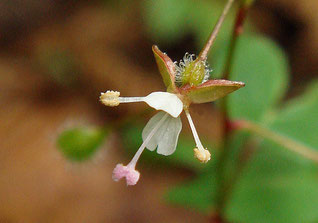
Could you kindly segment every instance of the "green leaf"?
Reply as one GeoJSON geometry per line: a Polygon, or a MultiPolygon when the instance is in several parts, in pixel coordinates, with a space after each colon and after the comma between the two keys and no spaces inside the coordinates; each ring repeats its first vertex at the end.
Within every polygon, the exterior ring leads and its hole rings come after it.
{"type": "MultiPolygon", "coordinates": [[[[224,2],[216,1],[202,1],[180,0],[146,0],[143,5],[143,18],[147,31],[156,42],[164,43],[172,45],[176,43],[184,36],[188,33],[193,33],[198,49],[201,49],[207,40],[221,13],[225,5],[224,2]]],[[[228,15],[221,29],[215,44],[218,45],[220,39],[224,36],[230,36],[234,15],[232,10],[228,15]]],[[[189,43],[189,47],[191,47],[189,43]]]]}
{"type": "Polygon", "coordinates": [[[58,149],[62,152],[65,157],[73,161],[83,161],[88,159],[92,157],[104,141],[108,133],[105,129],[97,128],[82,127],[79,127],[66,130],[60,134],[57,140],[58,149]]]}
{"type": "Polygon", "coordinates": [[[318,81],[311,84],[303,95],[289,101],[285,105],[278,113],[275,120],[270,128],[302,143],[318,150],[318,141],[317,139],[318,129],[318,81]]]}
{"type": "Polygon", "coordinates": [[[199,177],[194,180],[180,185],[173,188],[169,190],[165,197],[166,197],[167,201],[171,203],[181,205],[193,209],[207,213],[211,213],[211,212],[215,207],[217,195],[217,188],[216,173],[215,169],[209,171],[209,173],[205,173],[200,175],[199,177]]]}
{"type": "Polygon", "coordinates": [[[167,55],[160,51],[158,47],[154,45],[152,48],[159,71],[162,77],[164,83],[168,90],[170,89],[173,90],[176,88],[175,83],[175,66],[173,62],[167,55]]]}
{"type": "Polygon", "coordinates": [[[317,210],[318,200],[318,178],[317,173],[304,173],[300,174],[295,174],[276,176],[259,177],[257,174],[255,177],[250,176],[243,179],[233,195],[233,199],[226,210],[229,222],[260,223],[287,223],[285,222],[292,223],[310,223],[318,220],[318,214],[317,210]]]}
{"type": "Polygon", "coordinates": [[[230,200],[226,207],[226,215],[229,221],[249,223],[271,223],[285,223],[312,222],[318,219],[317,204],[318,206],[318,179],[317,168],[301,161],[305,160],[295,154],[283,149],[271,142],[266,141],[248,164],[233,189],[230,200]]]}
{"type": "MultiPolygon", "coordinates": [[[[252,223],[273,222],[278,223],[282,222],[296,223],[301,222],[308,223],[318,221],[318,214],[317,210],[318,202],[318,168],[316,163],[297,154],[292,152],[272,141],[268,140],[264,140],[261,144],[259,149],[243,171],[241,177],[233,189],[233,193],[226,209],[226,215],[230,221],[252,223]]],[[[294,140],[301,144],[310,146],[311,149],[318,149],[317,135],[318,129],[318,117],[317,113],[318,105],[318,82],[311,85],[305,94],[290,101],[279,111],[273,123],[269,125],[269,128],[278,133],[294,140]]]]}
{"type": "MultiPolygon", "coordinates": [[[[245,34],[238,41],[236,51],[235,50],[230,80],[243,81],[246,85],[244,88],[237,92],[228,96],[229,116],[234,119],[245,119],[253,121],[260,121],[264,116],[282,97],[286,91],[286,89],[288,82],[288,65],[286,57],[282,50],[272,41],[266,38],[255,35],[245,34]]],[[[223,48],[223,52],[219,52],[219,58],[216,57],[215,66],[219,67],[223,67],[224,61],[224,54],[226,53],[223,48]]]]}
{"type": "MultiPolygon", "coordinates": [[[[194,139],[184,136],[181,132],[178,142],[176,151],[170,156],[165,156],[146,150],[143,152],[141,162],[146,161],[147,162],[162,164],[162,163],[180,167],[187,168],[191,170],[197,171],[201,171],[214,163],[213,156],[214,155],[213,151],[215,151],[213,144],[209,143],[202,139],[203,144],[209,149],[212,155],[212,160],[207,164],[201,164],[198,160],[194,158],[194,154],[193,150],[195,146],[194,139]]],[[[135,153],[142,143],[142,139],[141,135],[143,127],[137,123],[132,123],[126,125],[121,131],[122,136],[122,140],[124,147],[131,155],[135,154],[135,153]]]]}
{"type": "Polygon", "coordinates": [[[202,103],[211,102],[216,100],[230,93],[239,89],[240,88],[244,87],[244,83],[240,82],[236,82],[225,80],[210,80],[198,86],[193,86],[187,85],[179,89],[182,94],[187,96],[191,102],[196,103],[202,103]]]}

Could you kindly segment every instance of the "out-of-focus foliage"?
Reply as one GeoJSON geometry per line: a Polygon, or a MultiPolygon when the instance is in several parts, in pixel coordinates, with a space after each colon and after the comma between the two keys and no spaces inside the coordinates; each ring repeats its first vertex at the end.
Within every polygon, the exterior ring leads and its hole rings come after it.
{"type": "Polygon", "coordinates": [[[38,64],[37,65],[41,68],[43,73],[51,80],[56,83],[62,86],[73,86],[78,84],[80,76],[80,70],[72,53],[65,49],[56,48],[54,47],[42,46],[37,53],[37,60],[38,64]]]}
{"type": "MultiPolygon", "coordinates": [[[[317,220],[318,191],[317,186],[318,182],[317,165],[310,161],[286,150],[282,147],[270,141],[266,140],[260,144],[259,150],[247,165],[242,176],[235,186],[231,201],[229,202],[227,213],[230,219],[239,219],[243,222],[312,222],[317,220]]],[[[309,87],[305,94],[287,103],[278,113],[275,120],[270,126],[272,130],[283,134],[314,149],[318,148],[316,137],[318,120],[317,111],[318,106],[317,83],[309,87]]]]}
{"type": "Polygon", "coordinates": [[[241,0],[241,2],[243,5],[248,7],[253,4],[255,0],[241,0]]]}
{"type": "Polygon", "coordinates": [[[96,152],[100,148],[109,132],[106,130],[101,128],[83,127],[77,127],[75,128],[67,129],[59,135],[57,142],[59,150],[63,153],[65,157],[72,161],[82,161],[90,159],[96,152]]]}
{"type": "Polygon", "coordinates": [[[190,21],[190,17],[186,16],[191,9],[192,4],[192,0],[179,1],[161,0],[156,1],[144,1],[143,3],[144,11],[143,15],[144,17],[144,21],[147,25],[147,29],[150,34],[153,38],[158,40],[158,38],[166,42],[171,43],[178,40],[183,34],[189,30],[190,21]]]}
{"type": "Polygon", "coordinates": [[[217,195],[216,192],[217,192],[216,169],[211,167],[208,172],[199,174],[201,175],[196,179],[170,190],[166,195],[166,199],[170,202],[185,206],[186,207],[195,209],[206,213],[210,213],[215,207],[215,203],[217,195]]]}
{"type": "MultiPolygon", "coordinates": [[[[224,5],[219,1],[211,1],[173,0],[170,1],[166,0],[152,0],[148,1],[143,1],[143,16],[146,29],[154,41],[158,43],[173,44],[182,38],[186,34],[194,33],[198,47],[202,47],[222,11],[224,5]]],[[[229,36],[228,35],[231,31],[231,23],[226,20],[219,35],[221,37],[229,36]]],[[[233,13],[228,16],[233,18],[233,13]]],[[[218,40],[216,44],[218,46],[218,40]]]]}
{"type": "Polygon", "coordinates": [[[275,131],[279,131],[292,138],[305,143],[308,146],[318,149],[318,142],[317,138],[318,126],[318,90],[318,82],[316,81],[309,86],[304,94],[290,101],[283,106],[283,108],[278,111],[277,116],[271,127],[275,131]]]}
{"type": "Polygon", "coordinates": [[[300,222],[315,222],[317,219],[318,191],[317,184],[318,183],[316,171],[307,172],[307,173],[297,171],[292,173],[281,173],[281,168],[277,165],[276,171],[270,171],[266,168],[266,164],[269,165],[275,160],[271,159],[266,163],[258,162],[261,160],[254,160],[256,165],[254,166],[252,170],[245,172],[234,191],[233,196],[225,211],[230,222],[255,222],[263,223],[272,222],[282,223],[289,222],[293,223],[300,222]]]}
{"type": "MultiPolygon", "coordinates": [[[[258,35],[246,33],[248,34],[242,36],[238,41],[236,50],[234,54],[232,69],[230,79],[243,81],[247,86],[234,94],[229,95],[229,116],[234,119],[245,119],[255,121],[263,120],[264,116],[281,97],[285,93],[288,81],[288,69],[286,57],[282,51],[273,41],[258,35]]],[[[215,64],[215,69],[221,73],[220,67],[224,68],[224,64],[220,60],[225,57],[227,51],[222,49],[216,54],[218,55],[213,64],[215,64]]]]}
{"type": "MultiPolygon", "coordinates": [[[[169,45],[176,44],[185,34],[193,34],[195,39],[195,43],[198,49],[202,48],[218,19],[223,9],[225,1],[217,1],[199,0],[201,1],[183,0],[151,0],[149,1],[143,1],[143,19],[145,24],[145,28],[153,40],[158,44],[165,44],[169,45]]],[[[224,43],[224,39],[229,42],[233,24],[232,22],[235,14],[235,10],[231,10],[226,19],[219,33],[213,48],[218,50],[224,43]]],[[[244,28],[248,30],[253,29],[248,20],[244,28]]],[[[214,58],[215,51],[211,53],[214,58]]]]}
{"type": "MultiPolygon", "coordinates": [[[[246,222],[313,222],[318,219],[318,214],[316,210],[318,203],[318,191],[317,187],[318,181],[318,168],[316,164],[293,153],[286,151],[280,146],[272,142],[266,140],[260,145],[260,149],[247,166],[243,175],[237,185],[233,195],[233,200],[229,203],[228,213],[231,219],[239,218],[246,222]],[[245,212],[245,208],[254,210],[253,214],[249,215],[241,215],[245,212]],[[252,194],[259,194],[252,199],[252,194]],[[244,206],[240,205],[245,202],[244,206]]],[[[318,116],[317,111],[318,107],[317,82],[311,85],[305,94],[287,103],[277,114],[275,121],[270,125],[272,129],[308,146],[312,149],[318,149],[318,144],[316,135],[318,128],[318,116]]]]}

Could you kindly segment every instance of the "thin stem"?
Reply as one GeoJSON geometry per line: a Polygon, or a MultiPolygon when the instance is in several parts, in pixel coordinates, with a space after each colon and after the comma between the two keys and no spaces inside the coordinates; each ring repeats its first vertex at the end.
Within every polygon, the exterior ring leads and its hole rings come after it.
{"type": "Polygon", "coordinates": [[[232,63],[234,55],[234,52],[236,48],[238,38],[243,32],[243,27],[247,12],[249,8],[248,7],[248,6],[243,3],[241,3],[239,10],[236,16],[236,19],[230,43],[228,56],[226,61],[225,70],[223,73],[223,77],[224,79],[228,79],[230,72],[231,74],[232,67],[232,63]]]}
{"type": "Polygon", "coordinates": [[[168,113],[165,113],[164,115],[156,125],[151,131],[136,153],[130,162],[127,166],[134,168],[135,168],[137,162],[141,155],[143,151],[146,147],[149,142],[154,135],[162,124],[166,119],[168,117],[168,113]]]}
{"type": "MultiPolygon", "coordinates": [[[[217,164],[218,172],[218,183],[219,181],[218,189],[219,191],[217,201],[218,205],[217,206],[219,215],[222,218],[224,214],[224,209],[228,192],[227,189],[229,187],[228,183],[235,183],[233,182],[228,182],[225,176],[224,169],[225,164],[231,152],[231,150],[227,148],[228,141],[230,129],[229,126],[230,121],[228,116],[227,97],[221,98],[220,104],[223,126],[222,133],[223,137],[222,144],[222,149],[220,153],[220,157],[217,164]]],[[[235,23],[232,34],[229,52],[226,61],[225,69],[223,73],[223,78],[228,80],[231,70],[234,57],[234,53],[237,46],[237,41],[239,37],[243,31],[243,26],[249,7],[245,3],[241,3],[236,16],[235,23]]]]}
{"type": "Polygon", "coordinates": [[[318,152],[311,148],[292,139],[288,137],[268,129],[267,128],[252,122],[244,121],[240,121],[239,127],[240,127],[258,135],[262,137],[270,140],[275,142],[280,145],[289,150],[299,154],[306,158],[311,160],[315,162],[318,162],[318,152]]]}
{"type": "MultiPolygon", "coordinates": [[[[233,189],[237,183],[239,178],[241,177],[242,171],[255,151],[255,150],[251,148],[255,148],[259,142],[252,139],[248,137],[242,146],[241,146],[238,159],[238,160],[234,162],[237,163],[235,168],[235,172],[232,173],[230,177],[224,173],[224,168],[222,168],[219,170],[221,177],[219,192],[218,202],[219,214],[220,216],[224,216],[224,209],[232,194],[233,189]]],[[[226,156],[232,152],[233,152],[233,148],[228,148],[224,151],[227,151],[227,153],[223,153],[223,167],[225,163],[229,161],[228,156],[226,156]]]]}
{"type": "Polygon", "coordinates": [[[206,44],[202,50],[199,55],[200,60],[205,61],[210,50],[218,33],[225,18],[231,6],[234,1],[235,0],[228,0],[228,1],[224,9],[215,26],[206,44]]]}
{"type": "Polygon", "coordinates": [[[200,140],[197,132],[193,122],[190,114],[188,110],[185,110],[186,116],[189,122],[190,126],[191,129],[193,134],[196,145],[197,146],[199,150],[204,150],[203,146],[200,140]]]}

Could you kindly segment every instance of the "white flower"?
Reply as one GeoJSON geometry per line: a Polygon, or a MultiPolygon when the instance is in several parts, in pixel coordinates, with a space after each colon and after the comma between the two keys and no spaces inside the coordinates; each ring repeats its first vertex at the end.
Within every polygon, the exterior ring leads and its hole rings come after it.
{"type": "Polygon", "coordinates": [[[180,117],[175,118],[164,112],[159,112],[149,120],[142,133],[142,138],[145,142],[149,137],[149,142],[147,143],[146,148],[153,152],[157,147],[157,153],[167,156],[172,154],[176,149],[179,134],[182,128],[182,123],[180,117]],[[155,129],[159,124],[159,126],[154,134],[150,135],[153,129],[155,129]]]}
{"type": "Polygon", "coordinates": [[[143,142],[130,163],[126,166],[118,164],[113,172],[113,179],[117,181],[125,176],[127,185],[135,185],[139,179],[140,173],[134,169],[141,154],[145,148],[154,151],[157,147],[157,153],[164,155],[170,155],[175,151],[179,134],[182,128],[182,124],[179,116],[184,109],[188,120],[197,146],[194,150],[194,156],[200,161],[204,163],[210,160],[211,155],[209,151],[203,147],[196,130],[189,112],[189,107],[191,103],[202,103],[211,102],[223,97],[232,92],[246,85],[244,83],[226,80],[209,80],[211,71],[208,66],[207,61],[207,56],[224,20],[225,16],[234,0],[229,0],[207,42],[195,60],[193,54],[185,54],[184,58],[179,63],[173,62],[167,54],[160,51],[158,47],[154,45],[152,48],[156,62],[164,84],[169,92],[155,92],[145,97],[120,97],[120,92],[109,91],[101,94],[100,99],[102,103],[108,106],[116,106],[121,103],[136,102],[145,102],[152,107],[162,111],[152,117],[145,127],[142,133],[143,142]]]}
{"type": "MultiPolygon", "coordinates": [[[[127,185],[135,185],[139,179],[140,173],[134,169],[138,160],[145,148],[146,148],[153,152],[157,147],[157,153],[167,156],[173,154],[176,149],[178,139],[182,126],[180,115],[184,107],[183,103],[176,94],[165,92],[154,92],[145,97],[120,97],[120,93],[115,91],[108,91],[101,94],[100,99],[102,103],[108,106],[116,106],[121,103],[138,102],[145,102],[149,105],[157,110],[162,110],[151,118],[143,130],[142,135],[143,143],[127,166],[120,164],[117,165],[113,172],[113,179],[117,181],[125,177],[127,185]]],[[[194,150],[196,158],[197,158],[202,162],[207,162],[210,158],[210,154],[208,150],[204,149],[201,143],[188,110],[185,110],[197,147],[194,150]]]]}

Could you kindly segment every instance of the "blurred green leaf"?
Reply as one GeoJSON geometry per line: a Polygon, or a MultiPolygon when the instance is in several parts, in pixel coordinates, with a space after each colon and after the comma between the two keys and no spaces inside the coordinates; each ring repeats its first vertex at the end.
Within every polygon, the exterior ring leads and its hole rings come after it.
{"type": "Polygon", "coordinates": [[[73,161],[83,161],[88,159],[92,157],[104,141],[108,133],[105,129],[100,128],[79,127],[66,130],[59,135],[57,142],[59,150],[65,155],[65,157],[73,161]]]}
{"type": "MultiPolygon", "coordinates": [[[[214,163],[212,159],[208,164],[203,164],[194,158],[194,154],[193,150],[195,146],[195,142],[192,138],[186,137],[181,133],[178,142],[176,151],[172,155],[168,156],[163,156],[149,150],[145,150],[142,155],[142,160],[146,161],[150,161],[152,163],[163,163],[180,167],[188,168],[195,171],[201,171],[206,168],[207,168],[214,163]]],[[[121,132],[123,140],[122,140],[124,147],[131,155],[135,153],[142,143],[141,135],[143,127],[139,124],[133,123],[135,124],[127,125],[121,132]]],[[[210,144],[212,143],[208,143],[204,140],[202,140],[203,144],[210,150],[213,158],[215,147],[210,144]]]]}
{"type": "MultiPolygon", "coordinates": [[[[244,34],[238,41],[236,50],[234,54],[232,69],[231,80],[238,80],[243,82],[247,85],[238,91],[228,96],[229,114],[232,119],[245,119],[255,121],[259,121],[263,118],[264,114],[270,110],[279,100],[285,94],[288,81],[288,63],[285,55],[279,47],[272,41],[266,38],[256,35],[244,34]]],[[[219,56],[215,62],[215,66],[218,71],[223,66],[225,57],[224,58],[225,51],[219,52],[219,56]]]]}
{"type": "MultiPolygon", "coordinates": [[[[143,15],[146,28],[153,39],[157,42],[162,42],[170,44],[176,43],[179,40],[187,33],[193,33],[195,38],[198,49],[201,49],[205,43],[223,9],[225,2],[215,1],[202,1],[180,0],[151,0],[149,1],[144,1],[143,7],[144,5],[143,15]]],[[[230,36],[234,14],[232,10],[228,15],[218,36],[216,43],[217,46],[220,42],[219,40],[230,36]]]]}
{"type": "MultiPolygon", "coordinates": [[[[227,208],[227,215],[229,220],[237,222],[257,223],[268,222],[296,222],[313,222],[318,220],[318,214],[317,210],[318,202],[318,166],[312,161],[307,159],[269,140],[264,140],[261,144],[259,149],[243,171],[242,176],[237,183],[227,208]]],[[[276,118],[270,126],[272,130],[318,150],[317,134],[318,130],[318,93],[318,82],[311,84],[305,94],[294,99],[287,103],[278,113],[276,118]]]]}
{"type": "MultiPolygon", "coordinates": [[[[225,5],[225,1],[196,1],[192,7],[196,9],[191,11],[191,24],[193,32],[195,36],[196,45],[198,50],[202,49],[209,37],[223,10],[225,5]]],[[[233,22],[235,14],[233,7],[229,12],[225,19],[223,24],[217,37],[210,53],[209,58],[210,60],[212,57],[219,56],[214,54],[223,42],[229,42],[232,31],[233,22]]]]}
{"type": "Polygon", "coordinates": [[[190,19],[188,16],[189,13],[192,9],[192,0],[148,0],[143,2],[144,9],[143,14],[144,19],[144,23],[146,23],[146,27],[151,36],[155,41],[159,41],[168,43],[172,43],[178,40],[188,30],[188,26],[190,19]]]}
{"type": "Polygon", "coordinates": [[[180,185],[175,187],[168,191],[165,197],[170,203],[181,205],[190,208],[207,213],[211,213],[212,210],[215,206],[217,194],[217,188],[216,173],[215,169],[211,169],[208,173],[200,174],[200,176],[194,180],[180,185]]]}
{"type": "Polygon", "coordinates": [[[248,141],[250,134],[245,132],[239,131],[234,134],[231,134],[229,138],[228,139],[225,149],[227,150],[227,155],[223,164],[222,174],[223,180],[227,183],[228,183],[234,178],[238,171],[238,168],[243,159],[244,159],[248,158],[248,154],[242,154],[242,150],[248,146],[251,146],[247,143],[251,143],[252,142],[248,141]]]}
{"type": "Polygon", "coordinates": [[[69,51],[64,49],[56,48],[52,46],[43,46],[38,53],[38,62],[45,75],[46,75],[54,81],[60,85],[65,86],[73,86],[77,84],[79,80],[80,76],[79,66],[78,65],[73,54],[69,51]]]}
{"type": "Polygon", "coordinates": [[[317,204],[318,206],[318,174],[317,169],[309,166],[305,166],[300,162],[295,162],[296,155],[291,153],[286,155],[288,151],[279,149],[271,144],[263,144],[262,148],[250,162],[238,181],[235,186],[229,202],[226,207],[226,215],[229,221],[251,223],[266,223],[273,222],[278,223],[283,222],[295,223],[302,222],[312,222],[318,219],[317,204]]]}
{"type": "Polygon", "coordinates": [[[318,80],[309,86],[304,94],[286,103],[284,107],[279,111],[275,120],[271,126],[273,130],[284,134],[309,146],[318,150],[318,142],[317,138],[318,130],[318,80]]]}

